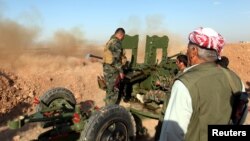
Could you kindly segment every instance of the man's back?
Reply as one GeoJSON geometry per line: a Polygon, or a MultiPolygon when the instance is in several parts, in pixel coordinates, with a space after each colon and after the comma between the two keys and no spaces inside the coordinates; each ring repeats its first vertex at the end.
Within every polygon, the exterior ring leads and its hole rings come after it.
{"type": "MultiPolygon", "coordinates": [[[[232,91],[227,77],[222,68],[218,67],[213,63],[204,63],[196,66],[189,70],[179,77],[179,80],[186,86],[189,91],[192,100],[193,114],[191,118],[185,138],[188,140],[194,140],[198,141],[199,140],[203,141],[207,140],[207,128],[209,124],[228,124],[230,120],[232,109],[232,91]]],[[[228,70],[227,70],[234,81],[236,86],[240,92],[242,88],[241,82],[238,76],[234,73],[228,70]]]]}

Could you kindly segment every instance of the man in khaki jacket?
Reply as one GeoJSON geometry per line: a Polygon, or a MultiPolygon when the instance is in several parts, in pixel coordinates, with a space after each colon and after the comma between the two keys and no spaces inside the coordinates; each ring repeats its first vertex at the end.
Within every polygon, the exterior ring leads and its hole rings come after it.
{"type": "Polygon", "coordinates": [[[244,86],[239,78],[235,73],[228,69],[225,69],[216,65],[215,61],[219,58],[224,45],[224,38],[217,32],[210,28],[202,28],[202,27],[195,30],[189,34],[189,41],[187,51],[188,62],[190,67],[186,69],[184,73],[179,76],[175,81],[172,88],[169,102],[165,114],[160,137],[160,141],[207,141],[208,137],[208,125],[215,124],[229,124],[231,120],[232,106],[230,101],[235,91],[238,92],[244,91],[244,86]],[[231,85],[235,86],[233,93],[231,85]],[[228,81],[231,79],[233,84],[228,81]]]}

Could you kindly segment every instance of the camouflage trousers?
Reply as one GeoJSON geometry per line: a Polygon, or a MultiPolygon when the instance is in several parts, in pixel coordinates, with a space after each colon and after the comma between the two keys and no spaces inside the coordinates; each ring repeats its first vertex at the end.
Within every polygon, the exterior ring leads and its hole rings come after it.
{"type": "Polygon", "coordinates": [[[144,95],[143,99],[144,103],[148,103],[153,102],[157,104],[159,104],[163,103],[163,105],[160,116],[160,120],[164,121],[163,120],[165,113],[165,111],[167,107],[170,97],[170,92],[168,92],[160,90],[151,90],[149,91],[145,94],[144,95]]]}
{"type": "Polygon", "coordinates": [[[165,92],[160,90],[151,90],[145,94],[144,97],[144,102],[147,102],[145,103],[153,101],[157,103],[159,103],[163,102],[166,96],[165,92]]]}
{"type": "Polygon", "coordinates": [[[119,70],[118,72],[115,68],[108,64],[104,64],[103,67],[104,77],[106,84],[107,88],[106,86],[106,96],[104,100],[106,105],[111,105],[120,103],[119,102],[119,90],[116,86],[118,82],[117,83],[119,76],[119,70]]]}

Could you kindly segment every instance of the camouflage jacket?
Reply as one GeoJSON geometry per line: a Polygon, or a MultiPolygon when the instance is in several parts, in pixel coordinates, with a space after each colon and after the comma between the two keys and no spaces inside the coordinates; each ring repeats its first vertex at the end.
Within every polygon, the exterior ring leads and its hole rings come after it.
{"type": "Polygon", "coordinates": [[[109,64],[116,68],[121,74],[123,72],[122,67],[122,57],[123,53],[122,44],[121,40],[118,39],[114,37],[111,37],[111,38],[106,44],[104,51],[104,62],[105,64],[109,64]]]}

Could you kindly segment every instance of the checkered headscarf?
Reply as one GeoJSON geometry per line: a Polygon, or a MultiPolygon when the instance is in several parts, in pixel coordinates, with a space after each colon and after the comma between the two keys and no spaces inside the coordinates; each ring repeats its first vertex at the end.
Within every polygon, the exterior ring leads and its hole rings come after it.
{"type": "Polygon", "coordinates": [[[224,38],[218,33],[212,29],[210,28],[206,28],[200,27],[189,34],[189,41],[203,48],[212,49],[216,50],[219,56],[224,46],[225,42],[224,38]]]}

